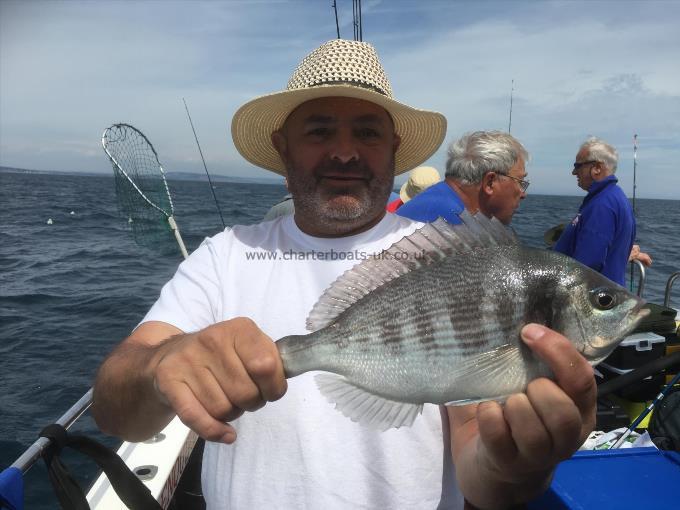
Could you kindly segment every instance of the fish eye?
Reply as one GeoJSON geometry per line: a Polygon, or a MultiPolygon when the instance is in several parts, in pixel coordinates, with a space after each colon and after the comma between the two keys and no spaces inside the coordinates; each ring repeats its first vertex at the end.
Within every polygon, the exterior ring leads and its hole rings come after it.
{"type": "Polygon", "coordinates": [[[608,310],[614,307],[616,303],[616,299],[614,294],[609,291],[605,289],[594,289],[591,294],[591,300],[595,306],[599,309],[604,310],[608,310]]]}

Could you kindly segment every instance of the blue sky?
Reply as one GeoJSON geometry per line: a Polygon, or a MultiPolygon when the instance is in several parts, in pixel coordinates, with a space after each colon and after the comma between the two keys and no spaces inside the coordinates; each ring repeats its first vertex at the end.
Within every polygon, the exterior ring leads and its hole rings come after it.
{"type": "MultiPolygon", "coordinates": [[[[213,174],[263,178],[272,175],[243,161],[233,146],[229,132],[230,117],[241,104],[255,96],[281,90],[301,57],[336,34],[332,0],[169,2],[0,0],[0,165],[34,169],[111,172],[99,140],[104,129],[115,122],[127,122],[141,129],[154,144],[166,171],[204,171],[181,99],[187,100],[209,170],[213,174]]],[[[582,195],[569,171],[579,144],[590,135],[600,136],[617,147],[621,156],[617,174],[626,192],[632,194],[632,136],[638,133],[637,197],[676,198],[680,197],[680,4],[674,1],[516,1],[494,2],[363,0],[363,37],[377,48],[392,83],[396,98],[413,106],[441,111],[449,121],[445,145],[427,162],[443,171],[447,143],[467,131],[482,129],[508,129],[510,82],[514,80],[512,133],[522,141],[533,156],[528,167],[532,193],[582,195]]],[[[337,0],[342,37],[352,39],[352,1],[337,0]]]]}

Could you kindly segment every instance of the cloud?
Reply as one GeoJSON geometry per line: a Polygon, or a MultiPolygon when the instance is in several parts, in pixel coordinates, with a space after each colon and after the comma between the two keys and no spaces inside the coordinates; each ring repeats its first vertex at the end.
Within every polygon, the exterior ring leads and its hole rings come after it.
{"type": "MultiPolygon", "coordinates": [[[[151,139],[168,169],[199,171],[203,170],[182,102],[186,97],[209,168],[213,173],[260,177],[270,175],[244,162],[231,143],[229,122],[237,108],[252,97],[282,89],[303,54],[335,35],[335,20],[331,3],[313,1],[147,2],[4,2],[0,6],[0,165],[49,169],[110,171],[103,152],[98,156],[101,132],[112,123],[124,121],[139,127],[151,139]]],[[[471,129],[508,129],[510,86],[514,79],[512,131],[532,153],[531,192],[579,194],[568,171],[578,146],[588,134],[596,134],[616,145],[621,153],[621,179],[628,179],[632,134],[640,134],[639,166],[655,178],[639,182],[639,193],[670,197],[670,185],[678,184],[673,165],[680,157],[680,68],[676,63],[680,42],[680,4],[664,2],[416,2],[375,0],[362,2],[364,39],[376,44],[398,99],[414,106],[441,111],[449,118],[448,141],[471,129]]],[[[352,38],[351,3],[338,1],[341,36],[352,38]]],[[[443,170],[445,145],[427,162],[443,170]]]]}
{"type": "MultiPolygon", "coordinates": [[[[407,90],[406,102],[413,102],[427,96],[427,103],[419,102],[418,106],[436,105],[449,119],[448,140],[473,129],[508,129],[510,82],[514,79],[513,118],[512,131],[533,153],[530,169],[533,193],[578,193],[569,171],[577,146],[590,134],[595,134],[617,145],[629,163],[632,134],[644,132],[647,140],[664,140],[667,148],[661,153],[653,146],[648,147],[649,164],[660,179],[676,184],[677,178],[670,172],[669,163],[680,157],[677,135],[680,131],[680,68],[670,65],[680,46],[676,18],[660,18],[653,22],[615,24],[587,19],[565,19],[559,24],[546,22],[549,16],[534,12],[533,17],[544,22],[531,24],[531,30],[526,30],[520,19],[485,19],[438,34],[425,42],[388,57],[396,89],[403,91],[414,77],[428,77],[419,81],[419,88],[407,90]],[[648,53],[649,58],[635,58],[648,53]]],[[[443,147],[433,159],[434,167],[443,168],[445,152],[443,147]]],[[[658,187],[655,193],[671,198],[672,194],[658,187]]],[[[653,187],[641,186],[640,191],[650,192],[653,187]]]]}

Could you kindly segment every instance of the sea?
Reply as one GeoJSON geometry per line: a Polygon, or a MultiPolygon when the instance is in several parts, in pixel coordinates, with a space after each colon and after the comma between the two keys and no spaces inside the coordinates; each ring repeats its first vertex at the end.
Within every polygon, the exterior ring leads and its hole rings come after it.
{"type": "MultiPolygon", "coordinates": [[[[163,236],[152,248],[136,244],[127,220],[119,215],[113,176],[74,175],[0,171],[0,471],[10,465],[36,439],[41,428],[55,421],[89,389],[103,357],[139,322],[157,297],[164,282],[171,278],[182,258],[172,235],[163,236]]],[[[644,296],[648,301],[662,303],[667,276],[680,269],[680,200],[637,199],[637,243],[654,258],[647,274],[644,296]]],[[[175,208],[175,218],[189,252],[224,228],[208,182],[199,180],[168,181],[175,208]]],[[[212,182],[225,225],[256,223],[287,192],[282,184],[219,182],[212,182]]],[[[570,222],[583,197],[528,195],[513,219],[513,226],[524,244],[545,248],[544,233],[556,224],[570,222]]],[[[59,507],[49,484],[45,464],[40,460],[25,475],[25,508],[45,510],[59,507]]],[[[63,455],[65,464],[86,490],[97,479],[97,466],[68,450],[63,455]]],[[[85,434],[115,449],[119,441],[100,433],[87,412],[71,429],[72,433],[85,434]]],[[[680,309],[680,283],[670,303],[680,309]]]]}

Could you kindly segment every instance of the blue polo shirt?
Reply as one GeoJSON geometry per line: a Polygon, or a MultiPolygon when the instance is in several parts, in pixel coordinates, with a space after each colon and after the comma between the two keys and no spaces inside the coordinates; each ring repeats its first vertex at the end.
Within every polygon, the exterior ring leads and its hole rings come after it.
{"type": "Polygon", "coordinates": [[[462,201],[455,191],[448,185],[446,181],[441,181],[420,193],[397,209],[396,214],[414,220],[424,222],[432,222],[441,217],[450,223],[455,224],[462,223],[458,215],[463,212],[465,207],[462,201]]]}
{"type": "Polygon", "coordinates": [[[632,208],[624,192],[617,184],[617,178],[612,175],[600,181],[593,181],[579,209],[578,213],[565,229],[553,249],[572,257],[599,272],[611,280],[623,286],[625,285],[625,273],[636,232],[636,226],[632,208]]]}

